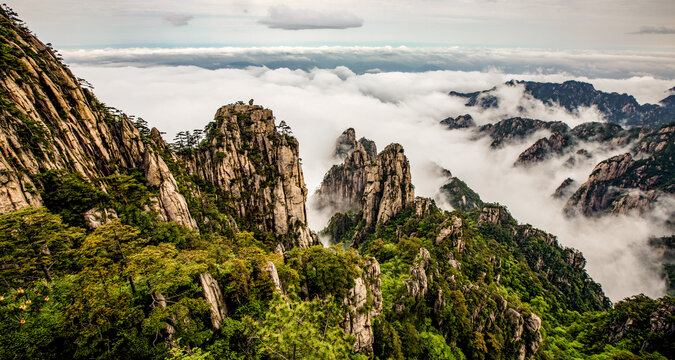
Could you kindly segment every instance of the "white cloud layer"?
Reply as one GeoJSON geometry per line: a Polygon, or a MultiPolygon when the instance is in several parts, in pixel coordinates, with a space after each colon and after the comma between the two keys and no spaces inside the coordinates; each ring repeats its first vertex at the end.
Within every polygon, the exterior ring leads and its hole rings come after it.
{"type": "MultiPolygon", "coordinates": [[[[416,193],[423,196],[434,196],[440,180],[429,171],[428,162],[435,162],[448,169],[480,194],[485,201],[494,201],[507,205],[516,219],[557,235],[561,244],[581,249],[588,260],[587,269],[593,278],[602,284],[607,293],[614,301],[640,292],[656,297],[663,294],[665,286],[651,260],[646,243],[649,236],[665,234],[658,220],[626,216],[597,219],[565,219],[561,212],[562,205],[549,196],[566,177],[583,182],[597,162],[620,151],[609,152],[599,148],[588,147],[594,158],[573,168],[560,166],[564,159],[550,161],[532,168],[515,168],[511,166],[519,154],[537,138],[496,151],[490,151],[488,139],[474,141],[469,131],[449,131],[438,123],[444,118],[469,112],[481,123],[496,121],[504,115],[505,109],[525,108],[530,116],[551,120],[561,120],[573,125],[581,121],[601,120],[593,109],[586,109],[577,116],[522,97],[522,88],[505,88],[500,91],[502,109],[483,111],[465,107],[462,100],[446,95],[449,90],[472,91],[490,88],[512,78],[543,81],[569,80],[569,74],[522,74],[491,72],[440,71],[421,73],[389,72],[358,74],[346,67],[305,71],[282,68],[274,70],[262,67],[210,70],[194,67],[107,67],[74,65],[73,71],[93,83],[100,100],[143,118],[166,133],[170,140],[178,130],[201,128],[210,121],[218,106],[254,97],[256,103],[273,109],[278,121],[286,120],[299,140],[306,182],[311,194],[318,187],[326,171],[330,168],[335,138],[346,128],[355,127],[357,134],[375,140],[380,150],[393,141],[402,144],[411,163],[416,193]]],[[[625,79],[590,79],[596,86],[604,90],[637,92],[643,100],[659,99],[674,81],[645,76],[625,79]]],[[[328,219],[312,211],[309,219],[312,229],[319,230],[328,219]]]]}
{"type": "Polygon", "coordinates": [[[361,27],[364,21],[351,13],[344,11],[318,11],[306,9],[297,9],[282,5],[271,6],[268,10],[268,16],[258,22],[273,29],[296,30],[319,29],[343,29],[361,27]]]}
{"type": "Polygon", "coordinates": [[[576,51],[533,49],[472,48],[460,47],[420,48],[383,46],[379,47],[346,46],[297,47],[279,46],[269,47],[175,48],[152,48],[69,50],[60,51],[68,63],[80,65],[129,65],[133,66],[190,65],[210,69],[233,68],[245,68],[252,65],[273,68],[284,68],[308,70],[315,68],[333,68],[344,65],[356,73],[387,71],[414,72],[444,70],[493,72],[520,74],[539,74],[558,75],[559,79],[574,77],[621,79],[644,76],[665,79],[675,79],[675,52],[595,51],[576,51]]]}

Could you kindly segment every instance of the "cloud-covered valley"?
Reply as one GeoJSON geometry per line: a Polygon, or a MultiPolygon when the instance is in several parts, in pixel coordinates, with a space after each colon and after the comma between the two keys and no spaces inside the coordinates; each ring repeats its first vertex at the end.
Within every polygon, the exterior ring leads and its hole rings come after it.
{"type": "MultiPolygon", "coordinates": [[[[567,176],[583,183],[596,163],[625,149],[590,148],[594,158],[570,168],[561,166],[563,159],[555,159],[530,168],[518,168],[511,166],[520,153],[545,133],[499,150],[491,150],[487,138],[476,140],[473,133],[463,130],[449,131],[438,122],[449,116],[471,113],[479,124],[493,122],[518,109],[528,116],[545,120],[562,120],[573,126],[585,121],[602,121],[600,114],[590,107],[574,114],[523,97],[520,87],[498,88],[502,107],[483,111],[465,107],[463,99],[447,96],[450,90],[466,92],[487,89],[511,79],[561,82],[572,78],[589,81],[601,90],[633,93],[642,102],[655,102],[667,96],[666,90],[674,85],[673,77],[663,78],[656,74],[626,78],[586,78],[563,73],[522,73],[491,71],[372,72],[360,74],[347,67],[304,70],[299,69],[255,67],[211,70],[195,66],[151,66],[150,61],[138,66],[101,66],[104,61],[89,55],[87,62],[75,60],[77,54],[69,53],[68,58],[75,73],[91,82],[98,97],[105,103],[146,119],[150,124],[166,132],[167,141],[178,131],[205,127],[219,106],[241,100],[255,99],[256,103],[272,109],[278,121],[286,121],[299,141],[306,182],[311,194],[318,187],[325,173],[333,164],[332,155],[335,138],[348,127],[354,127],[358,135],[375,140],[380,150],[393,141],[402,144],[410,161],[417,195],[434,197],[443,180],[429,172],[431,162],[450,170],[479,193],[484,200],[505,204],[519,222],[528,223],[557,235],[561,243],[582,250],[588,260],[587,269],[614,301],[639,292],[655,296],[663,294],[665,286],[656,266],[650,265],[651,259],[645,244],[649,236],[666,234],[659,221],[627,216],[593,219],[565,219],[561,212],[562,204],[549,196],[567,176]]],[[[326,223],[327,217],[313,211],[309,220],[313,229],[318,230],[326,223]]]]}

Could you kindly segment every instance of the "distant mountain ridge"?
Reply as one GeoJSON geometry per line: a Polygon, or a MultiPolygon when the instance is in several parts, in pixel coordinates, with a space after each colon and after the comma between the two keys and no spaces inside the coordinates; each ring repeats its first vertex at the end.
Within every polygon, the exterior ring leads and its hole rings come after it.
{"type": "MultiPolygon", "coordinates": [[[[671,95],[664,99],[658,104],[640,104],[633,96],[628,94],[610,93],[598,90],[591,84],[583,82],[572,80],[561,83],[549,83],[512,80],[504,84],[508,86],[524,86],[526,94],[551,106],[558,105],[573,113],[584,107],[596,107],[603,115],[607,121],[625,126],[641,126],[656,128],[675,119],[675,95],[671,95]]],[[[448,95],[467,98],[466,106],[478,106],[484,108],[499,107],[499,99],[494,94],[496,87],[492,89],[467,93],[452,91],[448,95]]]]}

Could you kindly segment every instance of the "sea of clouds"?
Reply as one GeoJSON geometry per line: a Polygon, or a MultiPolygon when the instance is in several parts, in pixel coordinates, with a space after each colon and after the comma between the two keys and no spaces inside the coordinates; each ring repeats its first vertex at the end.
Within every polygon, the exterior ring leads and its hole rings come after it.
{"type": "MultiPolygon", "coordinates": [[[[475,134],[467,130],[448,130],[438,122],[444,118],[469,113],[481,124],[498,121],[506,116],[518,114],[544,120],[561,120],[572,126],[588,121],[604,121],[594,108],[582,109],[573,115],[558,107],[546,106],[523,95],[523,88],[498,86],[511,79],[558,82],[573,79],[587,81],[604,91],[630,92],[641,102],[659,102],[675,84],[671,63],[665,78],[660,70],[623,78],[581,75],[564,72],[507,72],[493,67],[488,70],[447,70],[416,72],[357,71],[341,65],[328,68],[291,69],[283,67],[250,66],[242,69],[212,68],[190,65],[169,65],[162,60],[152,61],[116,50],[116,56],[128,56],[127,60],[101,60],[99,53],[108,49],[88,52],[68,52],[66,58],[75,74],[92,83],[100,100],[146,120],[166,133],[169,142],[178,131],[205,127],[219,106],[241,100],[255,99],[255,103],[272,109],[278,121],[286,121],[299,141],[305,179],[311,194],[317,189],[325,173],[336,162],[332,157],[336,137],[347,128],[354,127],[358,135],[376,141],[379,151],[392,142],[402,143],[410,162],[417,196],[437,197],[444,180],[431,164],[435,163],[449,170],[480,194],[484,201],[497,202],[506,205],[516,219],[555,234],[561,243],[582,250],[588,261],[587,270],[613,301],[641,292],[656,297],[664,294],[665,286],[657,261],[646,245],[649,237],[669,234],[658,211],[647,217],[628,216],[606,217],[598,219],[565,218],[560,211],[565,201],[553,200],[550,195],[568,176],[582,184],[597,162],[627,149],[608,150],[591,144],[583,145],[594,155],[591,160],[567,167],[561,165],[567,158],[555,159],[530,168],[512,167],[519,154],[547,132],[541,132],[528,139],[497,150],[490,150],[488,138],[475,140],[475,134]],[[500,108],[485,110],[465,107],[463,99],[447,96],[450,90],[469,92],[495,87],[500,98],[500,108]]],[[[322,213],[310,208],[309,220],[312,230],[319,230],[326,224],[331,214],[322,213]]],[[[618,74],[627,65],[617,61],[618,67],[606,71],[618,74]]],[[[673,203],[662,205],[672,210],[673,203]]]]}

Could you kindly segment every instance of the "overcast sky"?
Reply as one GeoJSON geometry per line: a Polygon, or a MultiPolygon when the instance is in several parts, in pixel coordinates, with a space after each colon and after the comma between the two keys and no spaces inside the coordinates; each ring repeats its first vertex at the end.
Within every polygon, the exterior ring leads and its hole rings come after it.
{"type": "Polygon", "coordinates": [[[182,47],[186,46],[317,45],[374,45],[516,47],[567,49],[644,49],[675,50],[675,0],[478,0],[347,0],[339,2],[288,0],[281,3],[268,0],[132,0],[5,0],[45,42],[52,42],[57,48],[155,46],[182,47]]]}

